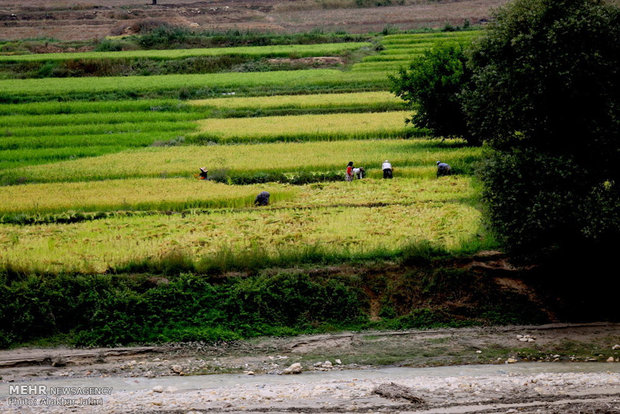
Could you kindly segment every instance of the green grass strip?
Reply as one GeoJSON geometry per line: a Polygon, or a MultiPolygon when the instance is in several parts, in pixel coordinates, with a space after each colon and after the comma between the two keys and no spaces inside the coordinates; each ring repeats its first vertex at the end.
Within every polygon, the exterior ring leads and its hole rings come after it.
{"type": "Polygon", "coordinates": [[[237,56],[260,57],[299,57],[326,56],[335,55],[373,45],[367,42],[351,42],[349,43],[336,43],[301,45],[284,45],[216,48],[177,49],[165,50],[143,50],[108,52],[92,52],[58,53],[0,56],[0,62],[62,61],[67,60],[125,59],[145,58],[162,60],[167,59],[179,59],[200,56],[237,56]]]}
{"type": "Polygon", "coordinates": [[[9,102],[38,99],[42,100],[63,99],[83,99],[90,97],[101,100],[103,94],[110,94],[109,98],[130,95],[137,96],[159,94],[167,92],[196,91],[204,95],[231,92],[267,94],[285,90],[297,91],[306,93],[322,89],[347,90],[357,90],[387,88],[388,84],[386,73],[381,71],[362,74],[346,72],[330,69],[314,69],[312,70],[235,73],[114,77],[86,78],[61,78],[10,80],[0,80],[0,101],[9,102]]]}

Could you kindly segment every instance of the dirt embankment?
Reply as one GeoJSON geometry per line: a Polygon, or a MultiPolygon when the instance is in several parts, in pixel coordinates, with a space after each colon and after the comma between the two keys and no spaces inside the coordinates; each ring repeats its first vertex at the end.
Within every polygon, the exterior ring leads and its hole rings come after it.
{"type": "Polygon", "coordinates": [[[212,1],[184,2],[168,0],[159,0],[157,6],[149,5],[150,1],[107,1],[102,4],[85,0],[70,2],[46,0],[42,1],[29,0],[21,1],[9,0],[0,5],[0,39],[16,39],[48,37],[64,40],[87,40],[115,34],[127,33],[127,29],[144,19],[155,19],[196,29],[220,31],[235,30],[246,30],[288,33],[310,31],[317,28],[329,31],[342,30],[355,33],[383,30],[387,26],[409,29],[424,27],[439,27],[447,23],[461,25],[466,19],[475,24],[488,19],[492,9],[504,4],[507,0],[462,0],[458,1],[408,0],[402,5],[396,4],[380,7],[356,7],[355,1],[325,1],[237,0],[229,2],[212,1]]]}

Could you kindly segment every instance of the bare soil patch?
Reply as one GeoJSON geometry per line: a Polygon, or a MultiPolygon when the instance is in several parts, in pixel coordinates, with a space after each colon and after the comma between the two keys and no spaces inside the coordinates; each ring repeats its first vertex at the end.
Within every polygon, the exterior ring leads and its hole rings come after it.
{"type": "Polygon", "coordinates": [[[62,40],[90,40],[124,32],[141,20],[154,19],[199,30],[225,31],[230,30],[245,30],[287,33],[310,31],[317,28],[327,31],[342,30],[355,33],[383,30],[387,26],[403,29],[430,27],[440,27],[447,23],[461,25],[466,19],[475,24],[488,20],[492,9],[504,4],[507,0],[408,1],[403,5],[363,8],[351,7],[355,2],[294,2],[278,0],[253,0],[181,2],[169,0],[160,0],[156,7],[143,0],[111,0],[103,3],[81,0],[69,2],[61,1],[12,0],[3,2],[0,6],[0,39],[18,39],[42,37],[50,37],[62,40]]]}

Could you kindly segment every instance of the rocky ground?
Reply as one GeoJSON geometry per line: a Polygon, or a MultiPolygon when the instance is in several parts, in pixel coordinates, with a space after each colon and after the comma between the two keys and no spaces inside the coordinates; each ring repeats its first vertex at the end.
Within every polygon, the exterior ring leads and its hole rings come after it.
{"type": "Polygon", "coordinates": [[[252,341],[213,345],[197,343],[149,347],[98,349],[20,349],[0,352],[0,412],[133,412],[380,412],[520,412],[597,413],[620,412],[620,324],[591,324],[564,324],[411,331],[344,333],[286,338],[265,338],[252,341]],[[83,405],[83,401],[68,401],[69,406],[42,407],[28,404],[33,400],[7,400],[17,396],[9,393],[9,386],[28,384],[67,387],[111,387],[112,394],[91,396],[93,405],[83,405]]]}
{"type": "MultiPolygon", "coordinates": [[[[1,406],[4,412],[23,413],[52,412],[135,413],[153,412],[172,413],[223,412],[395,412],[446,413],[493,413],[500,412],[541,413],[605,413],[620,412],[620,373],[617,367],[600,364],[575,363],[544,364],[525,363],[506,366],[479,365],[433,368],[396,368],[318,372],[304,372],[298,375],[277,376],[263,375],[224,375],[175,377],[152,379],[138,378],[123,382],[117,378],[77,380],[58,380],[36,383],[64,387],[111,387],[111,395],[94,396],[90,406],[78,402],[70,402],[65,406],[41,407],[41,396],[37,396],[38,406],[21,401],[21,405],[16,405],[15,400],[4,400],[1,406]]],[[[0,391],[6,396],[6,384],[0,391]]],[[[49,400],[58,401],[58,397],[49,396],[49,400]]],[[[66,400],[77,397],[67,395],[66,400]]]]}

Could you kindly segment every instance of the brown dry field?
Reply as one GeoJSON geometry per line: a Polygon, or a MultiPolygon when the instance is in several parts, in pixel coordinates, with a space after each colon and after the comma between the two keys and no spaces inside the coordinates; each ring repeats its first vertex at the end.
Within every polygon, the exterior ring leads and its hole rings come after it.
{"type": "Polygon", "coordinates": [[[355,0],[241,0],[192,2],[180,0],[158,0],[158,5],[152,6],[149,0],[56,0],[0,0],[0,39],[6,40],[47,37],[66,41],[95,39],[111,35],[130,34],[138,21],[146,19],[155,19],[202,30],[222,31],[231,30],[247,30],[286,33],[310,31],[316,29],[357,33],[380,31],[387,26],[403,29],[430,27],[440,27],[448,23],[461,25],[466,19],[475,25],[488,19],[493,9],[503,4],[508,0],[405,0],[403,5],[361,8],[355,6],[355,0]]]}

